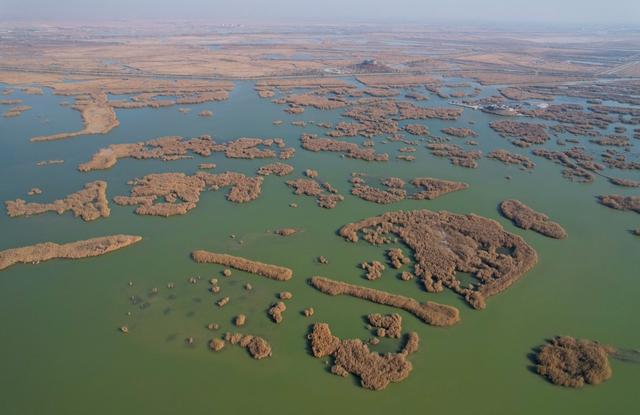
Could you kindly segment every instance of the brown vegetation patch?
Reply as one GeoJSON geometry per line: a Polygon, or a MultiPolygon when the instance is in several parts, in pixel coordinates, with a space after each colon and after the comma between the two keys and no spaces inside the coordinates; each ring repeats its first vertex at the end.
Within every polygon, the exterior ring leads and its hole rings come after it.
{"type": "Polygon", "coordinates": [[[518,200],[510,199],[500,203],[499,207],[502,214],[509,219],[518,227],[526,230],[531,229],[543,235],[557,239],[563,239],[567,237],[566,231],[557,223],[549,220],[548,216],[532,209],[518,200]]]}
{"type": "Polygon", "coordinates": [[[250,335],[251,334],[233,333],[227,332],[224,337],[227,342],[233,345],[238,345],[243,348],[245,348],[252,357],[257,360],[258,360],[272,356],[272,352],[270,344],[262,337],[250,335]]]}
{"type": "Polygon", "coordinates": [[[326,294],[334,296],[339,295],[346,295],[366,300],[371,302],[401,309],[413,314],[427,324],[438,326],[450,326],[455,324],[460,320],[459,311],[457,308],[432,302],[420,303],[415,299],[378,290],[361,286],[354,285],[317,276],[311,278],[311,285],[322,292],[326,294]]]}
{"type": "Polygon", "coordinates": [[[293,235],[299,232],[299,229],[295,228],[282,228],[274,231],[275,234],[285,237],[293,235]]]}
{"type": "Polygon", "coordinates": [[[536,357],[537,361],[537,372],[555,384],[567,387],[580,388],[586,383],[594,385],[600,384],[610,378],[612,373],[608,358],[611,349],[591,340],[579,339],[560,335],[541,347],[536,357]]]}
{"type": "Polygon", "coordinates": [[[387,250],[386,254],[393,268],[398,269],[405,265],[410,263],[410,258],[406,257],[401,249],[397,248],[393,248],[388,250],[387,250]]]}
{"type": "Polygon", "coordinates": [[[419,124],[407,124],[404,128],[404,130],[410,134],[418,136],[428,136],[430,133],[429,134],[429,130],[425,125],[419,124]]]}
{"type": "Polygon", "coordinates": [[[286,184],[293,189],[296,195],[303,195],[315,197],[318,204],[318,206],[328,209],[332,209],[336,207],[338,203],[344,200],[344,196],[337,194],[337,190],[332,187],[329,183],[325,182],[321,183],[314,179],[297,178],[299,179],[286,181],[286,184]]]}
{"type": "Polygon", "coordinates": [[[506,150],[502,149],[498,149],[489,153],[486,157],[493,159],[498,160],[506,164],[511,164],[520,165],[522,169],[532,169],[535,167],[535,163],[525,156],[515,153],[511,153],[506,150]]]}
{"type": "Polygon", "coordinates": [[[490,123],[491,128],[503,137],[514,137],[518,139],[517,141],[513,141],[512,143],[521,147],[527,147],[533,144],[542,144],[550,139],[543,124],[520,122],[503,120],[490,123]]]}
{"type": "Polygon", "coordinates": [[[363,270],[365,270],[365,278],[371,281],[377,280],[381,278],[382,273],[385,269],[385,267],[381,262],[377,261],[372,261],[371,263],[365,262],[361,263],[360,265],[363,270]]]}
{"type": "Polygon", "coordinates": [[[383,390],[392,382],[399,382],[408,377],[412,369],[412,365],[406,358],[418,349],[419,338],[415,332],[410,333],[402,351],[398,353],[390,353],[383,355],[369,350],[367,345],[359,339],[342,340],[333,336],[327,323],[317,323],[312,326],[312,330],[308,337],[314,357],[318,358],[330,356],[334,357],[334,364],[331,370],[334,374],[345,377],[350,373],[359,377],[363,388],[374,390],[383,390]]]}
{"type": "Polygon", "coordinates": [[[271,147],[275,145],[280,148],[281,155],[285,150],[283,141],[278,139],[241,138],[223,143],[217,143],[209,136],[204,136],[188,139],[177,136],[167,136],[143,142],[123,144],[114,144],[95,153],[90,161],[80,165],[78,169],[84,172],[94,170],[107,169],[115,165],[120,158],[148,159],[160,159],[164,161],[169,161],[187,157],[190,152],[206,157],[215,152],[224,153],[227,158],[241,158],[245,159],[266,158],[273,158],[278,155],[271,147]]]}
{"type": "Polygon", "coordinates": [[[410,183],[414,186],[421,190],[410,197],[416,200],[432,200],[445,194],[466,189],[469,187],[468,184],[460,182],[438,179],[427,177],[419,177],[411,180],[410,183]]]}
{"type": "Polygon", "coordinates": [[[301,138],[301,145],[304,149],[315,152],[323,151],[344,153],[346,157],[368,161],[388,161],[389,157],[387,153],[377,154],[373,148],[365,148],[361,147],[357,144],[343,141],[326,138],[318,138],[317,136],[309,134],[303,134],[301,138]]]}
{"type": "Polygon", "coordinates": [[[17,263],[28,263],[37,264],[41,262],[53,259],[78,259],[103,255],[113,251],[127,247],[142,240],[142,237],[130,235],[112,235],[63,244],[59,244],[51,242],[47,242],[19,248],[16,248],[0,251],[0,270],[5,269],[17,263]]]}
{"type": "Polygon", "coordinates": [[[391,212],[343,226],[340,230],[340,235],[347,240],[357,242],[360,234],[367,242],[377,245],[388,243],[392,241],[389,234],[395,235],[413,251],[416,263],[415,268],[415,275],[421,279],[428,292],[440,292],[446,287],[463,296],[469,304],[478,309],[484,308],[486,299],[505,290],[537,263],[537,253],[520,237],[506,232],[498,222],[475,215],[458,215],[443,211],[416,210],[391,212]],[[463,287],[457,276],[457,272],[471,273],[477,281],[468,287],[463,287]]]}
{"type": "Polygon", "coordinates": [[[20,116],[23,112],[30,110],[33,107],[26,105],[19,105],[21,106],[16,106],[12,107],[3,113],[3,116],[7,118],[11,118],[20,116]]]}
{"type": "Polygon", "coordinates": [[[230,202],[243,203],[255,200],[261,194],[262,177],[248,177],[240,173],[228,172],[217,174],[199,172],[191,176],[180,173],[164,173],[147,175],[140,179],[136,179],[131,182],[132,188],[130,196],[116,196],[113,201],[120,206],[133,205],[138,205],[135,212],[142,215],[165,216],[182,215],[195,208],[199,199],[201,192],[205,190],[217,190],[223,187],[231,187],[226,197],[230,202]]]}
{"type": "Polygon", "coordinates": [[[196,263],[210,263],[222,265],[275,280],[284,281],[291,279],[293,275],[293,271],[285,267],[264,263],[226,254],[215,253],[202,250],[192,251],[191,256],[196,263]]]}
{"type": "Polygon", "coordinates": [[[629,210],[634,211],[637,213],[640,213],[640,196],[631,196],[609,195],[598,196],[599,202],[604,205],[613,209],[625,211],[629,210]]]}
{"type": "MultiPolygon", "coordinates": [[[[60,215],[67,211],[73,212],[74,216],[82,218],[85,221],[90,221],[109,216],[110,214],[109,204],[106,195],[107,183],[103,181],[96,181],[85,184],[84,189],[69,195],[63,199],[57,200],[51,203],[28,203],[21,199],[5,202],[8,216],[13,217],[28,216],[50,212],[55,212],[60,215]]],[[[36,192],[32,194],[40,194],[36,192]]]]}
{"type": "Polygon", "coordinates": [[[512,100],[546,100],[551,101],[554,99],[553,95],[550,95],[533,92],[520,87],[507,87],[498,89],[498,92],[506,98],[512,100]]]}
{"type": "Polygon", "coordinates": [[[595,177],[592,172],[603,170],[603,166],[594,162],[593,157],[589,155],[582,148],[574,147],[570,150],[561,152],[544,149],[534,149],[531,153],[537,156],[543,157],[556,163],[564,167],[562,171],[562,175],[569,180],[584,183],[590,183],[594,181],[595,177]]]}
{"type": "Polygon", "coordinates": [[[426,146],[431,152],[431,154],[437,157],[446,158],[454,165],[469,168],[477,168],[478,166],[477,160],[482,157],[482,151],[466,151],[461,147],[457,145],[442,143],[430,143],[426,146]]]}
{"type": "Polygon", "coordinates": [[[54,135],[38,136],[30,139],[35,142],[59,140],[83,135],[100,134],[105,134],[119,125],[115,112],[109,104],[106,94],[101,92],[98,92],[87,95],[76,96],[76,102],[72,108],[81,112],[84,128],[75,132],[52,134],[54,135]]]}
{"type": "Polygon", "coordinates": [[[288,175],[292,173],[294,169],[294,167],[290,165],[283,163],[271,163],[273,164],[268,164],[260,167],[256,172],[258,175],[267,176],[271,175],[282,176],[288,175]]]}
{"type": "Polygon", "coordinates": [[[478,133],[473,130],[467,128],[447,127],[448,128],[443,128],[441,131],[446,134],[452,136],[459,137],[457,138],[462,138],[477,137],[478,133]]]}
{"type": "Polygon", "coordinates": [[[334,97],[329,97],[329,98],[313,94],[301,94],[297,95],[290,95],[284,98],[285,102],[292,107],[302,107],[309,106],[323,110],[333,110],[345,107],[347,104],[346,100],[334,97]]]}
{"type": "Polygon", "coordinates": [[[624,187],[629,187],[633,188],[640,187],[640,181],[636,180],[617,178],[613,177],[609,177],[609,181],[613,184],[624,187]]]}
{"type": "Polygon", "coordinates": [[[273,321],[277,324],[281,323],[283,320],[283,314],[287,307],[286,306],[283,301],[280,301],[274,304],[269,308],[268,313],[271,317],[273,321]]]}
{"type": "Polygon", "coordinates": [[[440,84],[440,81],[430,76],[424,75],[411,75],[400,74],[396,75],[361,75],[356,78],[358,81],[370,87],[380,88],[391,87],[404,88],[414,86],[418,86],[426,84],[440,84]]]}
{"type": "Polygon", "coordinates": [[[378,313],[373,313],[366,316],[371,326],[383,330],[378,330],[379,337],[399,338],[401,336],[402,328],[402,317],[396,313],[383,315],[378,313]]]}

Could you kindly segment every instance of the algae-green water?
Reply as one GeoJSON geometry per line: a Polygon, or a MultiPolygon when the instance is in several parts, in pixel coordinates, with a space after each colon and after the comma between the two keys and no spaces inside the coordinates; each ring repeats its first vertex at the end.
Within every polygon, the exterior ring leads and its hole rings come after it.
{"type": "MultiPolygon", "coordinates": [[[[301,132],[323,133],[321,128],[290,126],[292,120],[338,122],[341,112],[312,110],[292,117],[282,107],[257,97],[251,82],[238,82],[228,101],[193,106],[187,115],[172,108],[117,111],[121,125],[106,135],[84,136],[55,142],[31,143],[29,137],[81,128],[80,113],[59,105],[64,99],[46,90],[42,97],[13,93],[34,108],[14,119],[0,118],[0,200],[52,201],[80,189],[91,180],[107,180],[109,197],[128,194],[128,181],[146,174],[171,171],[193,173],[201,162],[217,163],[216,171],[232,170],[250,174],[271,160],[232,160],[220,154],[170,162],[122,159],[112,169],[80,174],[75,168],[99,149],[113,143],[137,142],[165,135],[195,136],[208,133],[221,142],[241,137],[282,138],[298,152],[289,162],[297,169],[290,177],[266,177],[261,196],[251,203],[235,204],[225,200],[225,190],[203,193],[197,207],[186,215],[167,218],[136,216],[132,207],[111,206],[112,216],[87,223],[68,214],[51,213],[25,218],[0,217],[0,250],[46,241],[67,242],[116,233],[140,235],[145,239],[134,246],[100,257],[17,265],[0,272],[0,414],[169,414],[324,413],[553,414],[628,414],[639,406],[640,365],[612,360],[613,377],[602,384],[576,390],[552,385],[532,371],[531,350],[556,334],[587,338],[625,349],[639,348],[640,239],[629,232],[640,226],[640,215],[599,206],[597,194],[637,194],[637,190],[616,187],[599,177],[594,184],[575,184],[561,177],[561,167],[513,146],[489,129],[488,123],[496,117],[467,109],[457,122],[422,121],[435,135],[445,126],[467,126],[479,132],[477,148],[486,153],[499,147],[530,156],[538,166],[529,173],[483,157],[478,169],[459,168],[431,155],[422,142],[417,147],[415,162],[394,160],[401,143],[382,143],[383,137],[375,138],[377,151],[391,154],[389,163],[371,163],[343,158],[335,153],[311,153],[298,146],[301,132]],[[520,235],[539,253],[539,263],[507,291],[488,300],[487,310],[475,311],[452,293],[428,294],[414,282],[404,282],[388,267],[379,281],[365,281],[359,262],[384,259],[384,247],[343,241],[336,232],[344,224],[392,210],[421,208],[478,214],[497,220],[510,232],[520,235]],[[402,310],[404,330],[420,334],[420,351],[410,357],[414,369],[406,380],[377,392],[362,389],[357,378],[332,376],[326,359],[315,359],[309,352],[306,336],[312,322],[327,322],[339,338],[371,338],[363,317],[369,313],[398,311],[354,298],[326,296],[309,286],[308,279],[314,274],[456,306],[461,310],[461,323],[449,328],[430,327],[402,310]],[[351,172],[364,172],[374,178],[394,176],[406,179],[424,176],[467,182],[470,188],[430,201],[406,201],[390,205],[376,205],[349,195],[351,172]],[[293,268],[294,278],[284,283],[237,271],[229,278],[221,277],[222,266],[194,264],[189,255],[195,248],[223,252],[293,268]],[[497,203],[507,198],[517,198],[562,224],[570,237],[557,241],[516,227],[498,214],[497,203]],[[346,198],[332,211],[317,207],[313,198],[295,196],[283,182],[313,168],[346,198]],[[236,345],[215,354],[207,349],[210,338],[233,330],[263,336],[272,344],[273,356],[258,362],[236,345]],[[266,311],[281,290],[292,292],[282,324],[271,323],[266,311]],[[302,232],[285,238],[272,234],[274,228],[297,227],[302,232]],[[209,277],[219,278],[222,292],[215,296],[207,290],[209,277]],[[247,326],[236,330],[231,320],[239,313],[247,314],[247,326]],[[39,160],[64,159],[65,164],[35,167],[39,160]],[[232,299],[223,309],[214,304],[224,294],[232,299]],[[34,186],[43,189],[43,195],[27,197],[26,192],[34,186]],[[300,312],[307,307],[315,308],[315,316],[306,319],[300,312]],[[204,108],[215,112],[211,119],[196,116],[204,108]],[[205,329],[210,321],[221,325],[216,333],[205,329]],[[320,254],[330,259],[326,266],[315,262],[320,254]],[[192,275],[203,278],[197,285],[186,282],[192,275]],[[127,336],[117,330],[124,324],[130,328],[127,336]],[[191,335],[196,340],[192,346],[183,341],[191,335]],[[250,292],[242,288],[247,281],[254,287],[250,292]]],[[[386,339],[373,350],[395,351],[402,345],[386,339]]],[[[617,177],[639,178],[637,173],[613,171],[617,177]]],[[[424,105],[448,105],[434,95],[424,105]]],[[[638,140],[629,157],[638,157],[638,140]]],[[[601,152],[582,140],[589,151],[601,152]]]]}

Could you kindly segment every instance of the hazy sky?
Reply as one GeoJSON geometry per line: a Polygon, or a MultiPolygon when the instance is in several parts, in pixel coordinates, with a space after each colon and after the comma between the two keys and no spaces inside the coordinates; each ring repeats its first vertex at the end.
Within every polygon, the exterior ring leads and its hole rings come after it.
{"type": "Polygon", "coordinates": [[[463,20],[516,22],[520,21],[558,23],[628,23],[640,25],[640,0],[422,0],[114,0],[0,0],[0,20],[29,19],[71,20],[78,19],[98,20],[115,19],[189,19],[198,18],[216,20],[290,21],[299,19],[329,22],[333,20],[407,20],[421,22],[429,22],[463,20]]]}

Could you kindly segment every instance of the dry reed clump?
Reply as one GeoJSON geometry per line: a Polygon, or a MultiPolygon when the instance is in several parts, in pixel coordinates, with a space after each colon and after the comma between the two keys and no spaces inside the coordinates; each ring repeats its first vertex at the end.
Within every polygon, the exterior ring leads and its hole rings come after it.
{"type": "Polygon", "coordinates": [[[268,313],[271,317],[274,322],[280,324],[283,320],[283,314],[285,310],[286,312],[286,306],[283,301],[279,301],[269,308],[268,313]]]}
{"type": "Polygon", "coordinates": [[[0,271],[17,263],[28,263],[37,264],[43,261],[54,259],[78,259],[103,255],[113,251],[127,247],[142,240],[142,236],[126,235],[115,235],[100,237],[74,242],[63,244],[48,242],[17,248],[0,251],[0,271]]]}
{"type": "Polygon", "coordinates": [[[349,104],[346,100],[336,97],[329,97],[329,98],[309,93],[304,94],[290,95],[284,98],[284,100],[289,106],[293,108],[310,106],[322,110],[333,110],[345,107],[349,104]]]}
{"type": "Polygon", "coordinates": [[[486,157],[498,160],[506,164],[513,164],[520,165],[522,169],[532,169],[535,167],[535,163],[525,156],[519,154],[511,153],[506,150],[502,149],[498,149],[491,152],[486,157]]]}
{"type": "Polygon", "coordinates": [[[234,324],[238,327],[244,326],[246,323],[246,315],[242,314],[240,314],[236,316],[234,320],[234,324]]]}
{"type": "Polygon", "coordinates": [[[404,130],[408,133],[412,135],[421,136],[427,136],[430,134],[429,130],[425,125],[419,124],[407,124],[404,128],[404,130]]]}
{"type": "Polygon", "coordinates": [[[564,167],[562,171],[562,175],[569,180],[581,183],[590,183],[594,181],[595,177],[592,172],[604,169],[604,166],[594,162],[593,157],[586,153],[583,148],[578,147],[574,147],[566,151],[553,151],[542,148],[534,149],[531,153],[537,156],[546,158],[564,167]]]}
{"type": "MultiPolygon", "coordinates": [[[[58,213],[60,215],[67,211],[73,212],[74,216],[82,218],[85,221],[92,221],[104,217],[108,217],[110,214],[109,204],[106,195],[107,183],[103,181],[96,181],[85,184],[84,189],[69,195],[63,199],[55,201],[51,203],[28,203],[21,199],[17,199],[14,201],[6,201],[7,214],[11,217],[28,216],[45,213],[51,211],[58,213]]],[[[40,194],[36,192],[32,194],[40,194]]]]}
{"type": "Polygon", "coordinates": [[[490,122],[491,128],[503,137],[513,137],[518,139],[512,143],[521,147],[527,147],[533,144],[544,144],[549,138],[544,125],[536,123],[519,122],[506,120],[490,122]]]}
{"type": "Polygon", "coordinates": [[[283,163],[271,163],[273,164],[268,164],[260,167],[256,172],[258,175],[265,176],[274,175],[279,176],[283,176],[291,174],[295,168],[293,166],[283,163]]]}
{"type": "Polygon", "coordinates": [[[413,279],[414,278],[413,274],[407,271],[403,271],[401,274],[401,280],[405,281],[409,281],[413,279]]]}
{"type": "Polygon", "coordinates": [[[558,223],[551,221],[547,215],[537,212],[518,200],[510,199],[502,202],[499,206],[501,212],[504,216],[513,221],[516,226],[526,230],[531,229],[541,234],[552,238],[563,239],[567,237],[567,233],[558,223]]]}
{"type": "Polygon", "coordinates": [[[83,172],[112,168],[120,158],[131,158],[139,160],[148,159],[160,159],[164,161],[176,160],[190,157],[189,152],[205,157],[209,156],[215,152],[223,152],[227,158],[235,158],[251,159],[260,158],[272,158],[277,156],[276,152],[271,148],[275,143],[280,150],[280,156],[293,150],[284,148],[283,142],[277,139],[242,138],[223,143],[216,143],[209,135],[187,139],[177,136],[162,137],[144,142],[116,144],[101,149],[93,155],[90,161],[79,165],[78,170],[83,172]]]}
{"type": "Polygon", "coordinates": [[[344,196],[337,194],[337,190],[335,189],[327,182],[321,183],[314,179],[297,178],[299,179],[286,181],[286,184],[293,189],[296,195],[301,195],[312,196],[316,198],[316,201],[321,208],[332,209],[336,207],[338,203],[344,200],[344,196]]]}
{"type": "MultiPolygon", "coordinates": [[[[386,189],[377,188],[367,185],[361,175],[354,175],[352,172],[353,178],[350,180],[353,186],[351,192],[355,196],[367,201],[382,204],[387,204],[397,202],[403,200],[407,197],[407,192],[404,188],[406,183],[401,179],[392,177],[382,179],[381,182],[386,189]]],[[[420,190],[407,198],[416,200],[431,200],[448,193],[468,188],[468,185],[464,183],[431,178],[427,177],[419,177],[411,180],[411,184],[420,190]]]]}
{"type": "Polygon", "coordinates": [[[373,261],[370,263],[364,262],[360,264],[361,268],[366,271],[365,277],[369,280],[372,281],[380,279],[385,268],[383,264],[378,261],[373,261]]]}
{"type": "Polygon", "coordinates": [[[629,210],[634,211],[637,213],[640,213],[640,196],[632,196],[610,195],[605,195],[601,196],[598,196],[598,201],[603,205],[609,207],[613,209],[625,211],[629,210]]]}
{"type": "Polygon", "coordinates": [[[454,165],[469,168],[478,168],[477,160],[482,157],[482,151],[465,151],[462,147],[453,144],[439,143],[430,143],[426,146],[431,152],[431,154],[437,157],[447,158],[454,165]]]}
{"type": "Polygon", "coordinates": [[[282,300],[288,300],[293,298],[293,294],[292,293],[287,291],[283,291],[278,294],[278,297],[282,300]]]}
{"type": "Polygon", "coordinates": [[[347,158],[359,159],[367,161],[388,161],[389,157],[388,153],[377,154],[373,148],[364,148],[355,143],[326,138],[318,138],[314,135],[308,134],[303,134],[301,138],[301,145],[304,149],[315,152],[323,151],[330,152],[338,152],[343,153],[347,158]]]}
{"type": "Polygon", "coordinates": [[[419,177],[411,180],[411,184],[422,190],[410,196],[412,199],[419,200],[432,200],[445,194],[461,190],[467,189],[469,186],[465,183],[427,177],[419,177]]]}
{"type": "Polygon", "coordinates": [[[478,133],[473,130],[467,128],[447,127],[448,128],[443,128],[441,131],[446,134],[452,136],[460,138],[478,137],[478,133]]]}
{"type": "Polygon", "coordinates": [[[611,377],[612,371],[609,365],[608,354],[613,350],[593,341],[563,336],[559,336],[551,340],[541,348],[537,354],[537,372],[555,384],[568,387],[579,388],[583,387],[585,383],[596,385],[605,381],[611,377]]]}
{"type": "Polygon", "coordinates": [[[243,348],[245,348],[254,359],[258,360],[272,356],[271,346],[264,338],[247,334],[237,333],[231,333],[227,332],[223,338],[232,345],[238,345],[243,348]]]}
{"type": "Polygon", "coordinates": [[[396,313],[384,315],[378,313],[368,314],[367,318],[371,326],[383,330],[382,332],[379,331],[381,337],[399,338],[401,334],[402,330],[402,317],[396,313]]]}
{"type": "Polygon", "coordinates": [[[299,232],[299,229],[295,228],[282,228],[274,231],[275,234],[285,237],[293,235],[299,232]]]}
{"type": "Polygon", "coordinates": [[[192,251],[191,257],[198,263],[212,263],[226,266],[250,273],[266,277],[273,280],[284,281],[291,279],[293,273],[291,269],[275,265],[264,263],[226,254],[215,253],[202,250],[192,251]]]}
{"type": "Polygon", "coordinates": [[[640,187],[640,181],[636,180],[625,179],[612,177],[608,177],[609,181],[613,184],[624,187],[629,187],[633,188],[640,187]]]}
{"type": "Polygon", "coordinates": [[[458,322],[460,318],[458,309],[454,307],[431,302],[421,303],[412,298],[407,297],[365,287],[353,285],[338,281],[331,280],[326,278],[316,276],[311,278],[311,285],[322,292],[326,294],[334,296],[339,295],[347,295],[380,304],[402,309],[413,314],[426,323],[435,326],[450,326],[458,322]]]}
{"type": "Polygon", "coordinates": [[[263,177],[248,177],[243,174],[234,172],[226,172],[218,174],[214,174],[203,172],[199,172],[191,176],[180,173],[164,173],[147,175],[140,179],[136,179],[131,182],[132,187],[130,196],[116,196],[113,201],[120,206],[137,205],[135,212],[140,215],[169,216],[185,214],[196,207],[201,193],[205,190],[217,190],[223,187],[231,187],[226,196],[227,200],[237,203],[244,203],[257,199],[261,193],[263,177]]]}
{"type": "Polygon", "coordinates": [[[407,360],[408,356],[417,350],[418,342],[418,337],[416,333],[410,333],[407,343],[402,351],[398,353],[388,353],[383,355],[369,350],[368,346],[359,339],[352,339],[342,340],[332,335],[328,323],[317,323],[312,326],[311,332],[308,336],[313,354],[317,358],[332,356],[334,360],[331,370],[334,374],[344,377],[351,373],[359,377],[363,388],[374,390],[383,390],[392,382],[399,382],[408,377],[412,369],[412,364],[407,360]]]}
{"type": "Polygon", "coordinates": [[[4,118],[11,118],[20,116],[23,112],[30,110],[33,107],[26,105],[20,105],[12,107],[3,113],[4,118]]]}
{"type": "Polygon", "coordinates": [[[209,346],[211,350],[216,352],[220,351],[224,348],[225,344],[225,341],[221,339],[212,339],[209,344],[209,346]]]}
{"type": "Polygon", "coordinates": [[[427,291],[435,293],[440,292],[446,287],[465,297],[466,301],[476,309],[484,309],[486,298],[504,291],[537,263],[537,252],[520,237],[506,232],[498,222],[472,214],[466,215],[459,215],[443,211],[416,210],[390,212],[343,226],[339,232],[342,237],[356,243],[361,236],[370,243],[376,245],[392,242],[390,235],[396,236],[413,251],[415,262],[415,276],[421,279],[427,291]],[[470,273],[475,277],[476,283],[464,288],[456,276],[458,272],[470,273]]]}
{"type": "Polygon", "coordinates": [[[306,171],[305,169],[304,175],[308,177],[309,178],[314,178],[318,177],[318,172],[317,170],[307,169],[306,171]]]}
{"type": "Polygon", "coordinates": [[[81,112],[84,127],[80,131],[59,133],[51,135],[34,137],[29,140],[33,142],[50,141],[75,137],[83,135],[100,134],[105,134],[118,126],[119,122],[113,108],[109,103],[107,95],[103,92],[91,91],[90,93],[76,96],[75,103],[72,108],[81,112]]]}
{"type": "Polygon", "coordinates": [[[27,194],[30,196],[39,195],[43,193],[44,192],[40,189],[35,187],[31,189],[30,189],[27,194]]]}
{"type": "Polygon", "coordinates": [[[394,203],[406,199],[406,191],[401,187],[404,187],[404,182],[400,179],[387,181],[383,181],[383,185],[385,185],[386,189],[381,189],[366,185],[361,177],[357,176],[351,179],[352,186],[351,194],[364,200],[380,204],[385,204],[394,203]],[[401,182],[402,186],[399,186],[401,182]]]}
{"type": "Polygon", "coordinates": [[[401,249],[397,248],[393,248],[388,250],[387,250],[386,254],[393,268],[398,269],[405,265],[410,264],[410,258],[406,257],[401,249]]]}
{"type": "Polygon", "coordinates": [[[311,317],[314,315],[315,311],[313,307],[309,307],[303,310],[303,315],[306,317],[311,317]]]}

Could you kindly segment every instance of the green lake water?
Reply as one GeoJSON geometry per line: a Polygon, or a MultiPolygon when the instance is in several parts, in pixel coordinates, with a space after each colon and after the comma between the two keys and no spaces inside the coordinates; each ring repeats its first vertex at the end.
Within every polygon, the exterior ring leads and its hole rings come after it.
{"type": "MultiPolygon", "coordinates": [[[[35,265],[16,265],[0,273],[0,413],[4,415],[51,414],[257,414],[394,413],[475,414],[630,414],[640,406],[640,365],[612,360],[613,377],[602,385],[575,390],[553,385],[531,371],[530,351],[555,334],[593,339],[624,349],[640,348],[640,239],[628,231],[640,227],[640,215],[602,207],[594,198],[601,194],[638,194],[637,190],[616,187],[599,177],[594,184],[575,184],[561,177],[561,167],[515,147],[489,129],[488,123],[496,117],[467,109],[458,122],[422,121],[435,135],[445,126],[467,126],[479,132],[477,148],[486,153],[498,147],[529,155],[538,165],[531,173],[483,157],[478,169],[462,169],[434,156],[420,143],[414,163],[394,160],[401,143],[376,143],[377,151],[391,154],[389,163],[370,163],[342,158],[336,153],[311,153],[299,147],[300,133],[324,131],[311,125],[305,128],[288,125],[293,119],[338,122],[341,112],[310,110],[296,117],[282,112],[283,108],[256,96],[252,83],[238,82],[228,101],[191,106],[189,115],[172,108],[117,111],[121,125],[108,134],[44,143],[29,143],[29,137],[82,128],[78,112],[59,105],[64,99],[46,91],[42,97],[13,93],[34,108],[15,119],[0,118],[0,200],[52,201],[78,190],[88,181],[107,180],[109,197],[128,194],[127,180],[147,174],[174,171],[193,173],[201,162],[216,162],[218,172],[230,170],[252,174],[265,160],[231,160],[221,154],[171,162],[122,160],[110,170],[80,173],[75,169],[99,149],[113,143],[137,142],[165,135],[195,136],[208,133],[221,142],[241,137],[282,138],[298,152],[289,162],[297,169],[290,177],[265,177],[262,195],[256,201],[240,205],[225,201],[225,190],[203,193],[197,208],[186,215],[166,218],[136,216],[131,207],[112,206],[111,216],[87,224],[68,213],[12,219],[0,214],[0,250],[46,241],[67,242],[116,233],[143,235],[142,243],[104,256],[76,261],[55,260],[35,265]],[[346,242],[335,233],[344,224],[392,210],[421,208],[479,214],[499,221],[508,231],[522,236],[539,252],[539,264],[505,292],[488,300],[487,310],[475,311],[452,293],[428,294],[414,282],[404,282],[388,267],[380,281],[366,281],[357,265],[363,261],[384,260],[384,248],[346,242]],[[410,357],[414,369],[407,379],[376,393],[360,388],[357,378],[332,376],[325,359],[311,357],[305,337],[312,322],[327,322],[339,338],[370,338],[363,316],[372,312],[388,313],[396,310],[352,298],[327,296],[308,286],[308,277],[319,275],[459,307],[462,321],[450,329],[430,327],[402,310],[404,331],[415,330],[421,338],[420,351],[410,357]],[[376,205],[349,195],[351,172],[367,172],[372,178],[394,176],[408,179],[425,176],[467,182],[470,188],[432,201],[405,201],[391,205],[376,205]],[[221,266],[195,264],[188,255],[196,248],[224,252],[293,268],[294,278],[284,283],[236,271],[230,279],[220,276],[221,266]],[[496,204],[507,198],[517,198],[562,224],[570,236],[560,241],[516,228],[498,213],[496,204]],[[256,362],[240,347],[228,346],[218,354],[207,350],[210,338],[235,329],[231,321],[239,312],[247,315],[248,324],[238,331],[264,336],[272,345],[273,357],[256,362]],[[332,211],[317,207],[313,198],[294,196],[284,182],[314,168],[346,198],[332,211]],[[281,325],[272,324],[265,311],[283,289],[293,293],[281,325]],[[285,239],[269,232],[280,227],[298,227],[304,231],[285,239]],[[213,276],[221,279],[222,293],[211,295],[206,281],[213,276]],[[64,158],[65,164],[36,167],[36,161],[64,158]],[[229,305],[220,309],[213,303],[223,295],[232,297],[229,305]],[[25,193],[34,186],[45,190],[41,196],[27,197],[25,193]],[[128,300],[134,294],[149,304],[143,309],[128,300]],[[221,324],[220,332],[210,332],[205,327],[209,321],[221,324]],[[300,312],[311,305],[317,313],[305,319],[300,312]],[[196,116],[204,108],[215,112],[211,119],[196,116]],[[330,259],[328,266],[315,263],[320,254],[330,259]],[[188,277],[202,276],[200,284],[187,284],[188,277]],[[131,331],[127,337],[117,331],[125,323],[131,331]],[[196,338],[193,347],[184,343],[187,336],[196,338]],[[247,281],[254,287],[249,293],[242,288],[247,281]],[[153,287],[160,288],[156,296],[148,296],[153,287]],[[271,124],[276,119],[284,120],[282,127],[271,124]]],[[[386,339],[373,350],[395,351],[402,345],[386,339]]],[[[615,176],[639,179],[637,173],[614,171],[615,176]]],[[[422,105],[447,105],[434,95],[422,105]]],[[[630,158],[638,158],[639,143],[636,139],[630,158]]],[[[555,149],[554,139],[546,147],[555,149]]]]}

